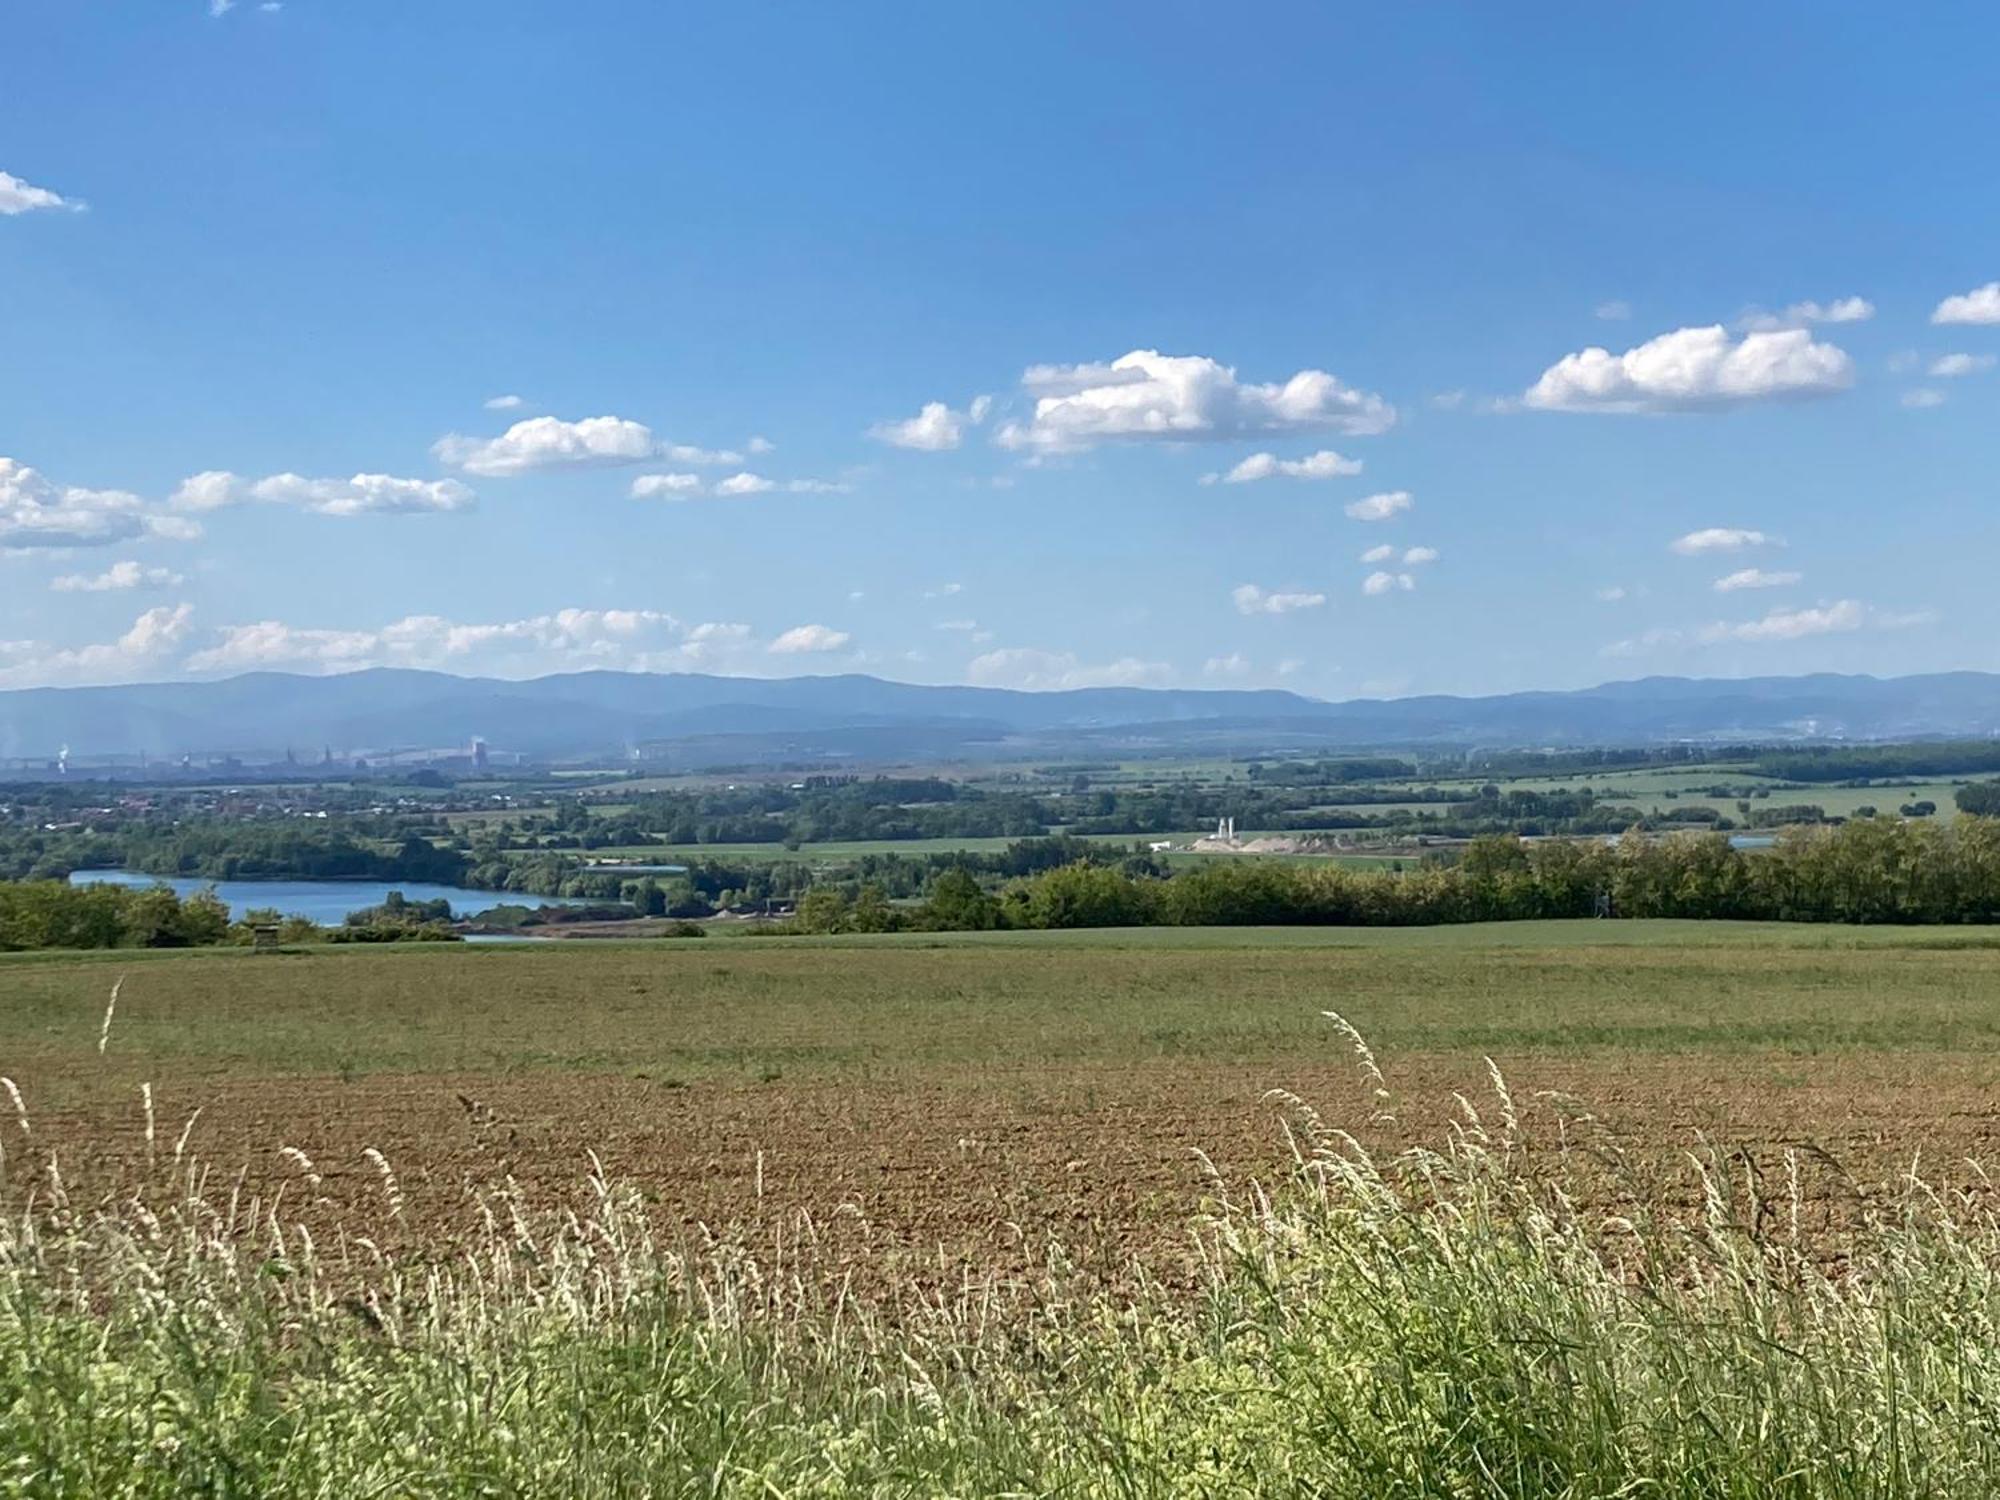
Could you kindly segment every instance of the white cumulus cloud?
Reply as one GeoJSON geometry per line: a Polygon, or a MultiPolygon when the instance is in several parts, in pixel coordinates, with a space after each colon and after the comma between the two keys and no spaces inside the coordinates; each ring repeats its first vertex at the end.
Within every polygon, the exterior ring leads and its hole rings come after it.
{"type": "Polygon", "coordinates": [[[0,216],[15,216],[31,212],[64,209],[80,212],[85,205],[75,200],[68,199],[51,190],[33,185],[5,171],[0,171],[0,216]]]}
{"type": "Polygon", "coordinates": [[[485,409],[499,411],[517,409],[524,405],[524,398],[516,394],[502,394],[487,399],[483,404],[485,409]]]}
{"type": "Polygon", "coordinates": [[[349,478],[309,478],[288,472],[253,480],[225,471],[206,471],[186,478],[169,501],[180,510],[201,512],[250,503],[285,505],[329,516],[347,517],[368,514],[403,514],[459,511],[472,506],[474,493],[455,479],[431,481],[380,474],[359,473],[349,478]]]}
{"type": "Polygon", "coordinates": [[[476,474],[501,478],[539,471],[636,464],[658,459],[676,463],[720,466],[740,463],[743,455],[735,451],[659,441],[646,424],[610,415],[570,421],[548,415],[518,421],[497,437],[481,438],[452,433],[433,445],[433,453],[442,461],[476,474]]]}
{"type": "Polygon", "coordinates": [[[1152,350],[1135,350],[1107,364],[1033,366],[1023,375],[1023,386],[1035,399],[1029,420],[1004,424],[995,435],[1002,447],[1039,452],[1069,452],[1107,441],[1164,440],[1216,440],[1319,431],[1361,435],[1380,433],[1396,422],[1395,409],[1380,396],[1351,388],[1326,371],[1302,370],[1281,383],[1240,382],[1234,369],[1204,356],[1168,356],[1152,350]]]}
{"type": "Polygon", "coordinates": [[[1344,508],[1345,514],[1352,519],[1365,522],[1377,522],[1386,521],[1414,507],[1414,496],[1409,492],[1400,490],[1375,494],[1347,504],[1344,508]]]}
{"type": "Polygon", "coordinates": [[[1618,355],[1597,346],[1566,356],[1546,371],[1522,399],[1528,407],[1556,411],[1634,413],[1715,410],[1769,399],[1795,399],[1832,394],[1853,384],[1853,364],[1845,352],[1829,344],[1816,343],[1806,329],[1751,333],[1734,342],[1722,326],[1674,330],[1618,355]]]}
{"type": "Polygon", "coordinates": [[[200,535],[200,526],[158,512],[137,495],[121,490],[101,490],[55,484],[35,469],[10,458],[0,456],[0,549],[83,547],[116,544],[149,535],[178,540],[200,535]]]}
{"type": "Polygon", "coordinates": [[[1935,325],[1986,325],[2000,323],[2000,281],[1994,281],[1966,293],[1947,297],[1938,304],[1929,321],[1935,325]]]}
{"type": "Polygon", "coordinates": [[[1256,585],[1246,583],[1233,589],[1231,596],[1237,611],[1245,615],[1270,614],[1276,615],[1322,606],[1327,602],[1324,593],[1297,591],[1268,592],[1256,585]]]}
{"type": "Polygon", "coordinates": [[[1408,548],[1403,554],[1402,561],[1405,566],[1421,565],[1437,561],[1440,555],[1437,549],[1425,545],[1408,548]]]}
{"type": "Polygon", "coordinates": [[[543,470],[629,464],[647,461],[659,455],[659,448],[649,427],[635,421],[608,415],[569,421],[546,415],[518,421],[497,437],[485,439],[453,433],[433,445],[433,453],[442,461],[480,475],[506,477],[543,470]]]}
{"type": "Polygon", "coordinates": [[[1371,547],[1362,553],[1359,560],[1365,564],[1379,564],[1395,559],[1398,549],[1392,544],[1384,543],[1371,547]]]}
{"type": "Polygon", "coordinates": [[[704,483],[700,476],[690,473],[674,472],[643,475],[633,480],[629,491],[631,498],[640,499],[658,498],[669,499],[681,499],[698,495],[704,492],[704,483]]]}
{"type": "Polygon", "coordinates": [[[981,424],[990,412],[992,399],[983,395],[974,399],[965,410],[956,410],[943,401],[926,402],[915,417],[875,424],[868,431],[869,436],[897,447],[922,451],[949,451],[959,447],[968,428],[981,424]]]}
{"type": "Polygon", "coordinates": [[[1717,552],[1730,552],[1768,545],[1777,545],[1776,539],[1758,530],[1744,528],[1710,527],[1684,534],[1669,544],[1671,551],[1684,556],[1695,556],[1717,552]]]}
{"type": "Polygon", "coordinates": [[[17,687],[87,683],[113,683],[137,680],[160,671],[184,643],[192,627],[192,606],[184,604],[151,608],[139,616],[129,630],[115,640],[76,647],[58,647],[34,641],[0,641],[0,686],[17,687]]]}
{"type": "Polygon", "coordinates": [[[1803,574],[1796,571],[1768,571],[1754,567],[1737,571],[1717,579],[1712,586],[1715,591],[1723,592],[1791,586],[1802,581],[1803,574]]]}
{"type": "Polygon", "coordinates": [[[1362,590],[1365,595],[1373,597],[1386,595],[1396,591],[1410,591],[1416,588],[1415,578],[1410,573],[1395,573],[1380,570],[1370,573],[1363,581],[1362,590]]]}
{"type": "Polygon", "coordinates": [[[1900,399],[1900,404],[1905,408],[1919,410],[1935,408],[1944,405],[1947,399],[1945,392],[1930,388],[1917,388],[1905,392],[1900,399]]]}

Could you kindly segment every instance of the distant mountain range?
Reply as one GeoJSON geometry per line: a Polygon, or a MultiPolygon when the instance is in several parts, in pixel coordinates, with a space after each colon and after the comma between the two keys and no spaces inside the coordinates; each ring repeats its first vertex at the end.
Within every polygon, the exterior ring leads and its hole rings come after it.
{"type": "Polygon", "coordinates": [[[382,668],[334,676],[257,673],[216,681],[0,692],[0,758],[17,762],[54,757],[64,746],[79,760],[143,754],[154,760],[235,755],[252,764],[295,754],[308,764],[329,749],[338,758],[466,749],[479,736],[498,755],[564,760],[636,757],[668,766],[944,759],[991,760],[1056,754],[1249,753],[1352,747],[1638,745],[1671,741],[1886,740],[2000,735],[2000,675],[1964,671],[1885,679],[1842,675],[1711,680],[1654,677],[1575,691],[1326,702],[1287,692],[1105,688],[1050,692],[905,684],[859,675],[756,679],[702,675],[588,672],[514,681],[382,668]]]}

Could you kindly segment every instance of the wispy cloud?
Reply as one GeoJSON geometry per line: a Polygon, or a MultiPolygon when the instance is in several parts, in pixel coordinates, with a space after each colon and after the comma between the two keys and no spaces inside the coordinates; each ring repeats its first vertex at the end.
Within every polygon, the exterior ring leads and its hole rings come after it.
{"type": "Polygon", "coordinates": [[[806,654],[836,651],[848,645],[853,637],[849,633],[816,623],[791,628],[778,635],[767,648],[772,654],[806,654]]]}
{"type": "Polygon", "coordinates": [[[1346,505],[1343,510],[1350,519],[1366,522],[1384,522],[1412,509],[1415,502],[1411,492],[1403,490],[1374,494],[1346,505]]]}
{"type": "Polygon", "coordinates": [[[474,505],[474,493],[456,480],[428,480],[364,473],[345,478],[309,478],[288,472],[251,480],[226,471],[208,471],[186,478],[169,501],[179,510],[202,512],[251,503],[285,505],[325,515],[348,517],[369,514],[404,514],[462,511],[474,505]]]}
{"type": "Polygon", "coordinates": [[[778,480],[744,470],[711,484],[699,475],[687,472],[668,472],[636,476],[628,489],[633,499],[689,500],[707,496],[728,499],[742,499],[770,493],[815,494],[846,493],[853,487],[847,483],[809,478],[778,480]]]}
{"type": "Polygon", "coordinates": [[[1085,663],[1072,652],[1055,652],[1030,648],[1004,648],[975,657],[967,666],[966,680],[969,685],[1005,687],[1033,691],[1067,691],[1087,688],[1160,685],[1173,675],[1168,663],[1126,657],[1100,664],[1085,663]]]}
{"type": "Polygon", "coordinates": [[[1669,543],[1670,551],[1685,556],[1696,556],[1720,552],[1731,552],[1778,544],[1776,538],[1756,529],[1727,527],[1710,527],[1685,534],[1669,543]]]}
{"type": "Polygon", "coordinates": [[[1369,597],[1379,597],[1399,591],[1413,591],[1416,587],[1415,577],[1408,572],[1396,573],[1379,570],[1368,575],[1362,582],[1362,592],[1369,597]]]}
{"type": "Polygon", "coordinates": [[[1958,352],[1946,354],[1935,359],[1928,368],[1928,375],[1939,378],[1958,378],[1984,373],[1995,368],[1996,362],[2000,362],[2000,357],[1990,353],[1978,354],[1958,352]]]}
{"type": "Polygon", "coordinates": [[[1262,614],[1278,615],[1323,606],[1326,602],[1326,596],[1320,592],[1290,591],[1268,592],[1254,584],[1245,583],[1232,590],[1231,597],[1238,612],[1247,616],[1262,614]]]}
{"type": "Polygon", "coordinates": [[[178,586],[185,581],[182,575],[164,567],[147,567],[134,560],[124,560],[114,563],[101,573],[64,575],[53,578],[48,585],[52,591],[95,593],[178,586]]]}
{"type": "Polygon", "coordinates": [[[1796,571],[1768,571],[1757,568],[1746,568],[1717,579],[1712,586],[1717,593],[1791,586],[1803,581],[1803,574],[1796,571]]]}
{"type": "Polygon", "coordinates": [[[1360,474],[1363,463],[1330,450],[1322,450],[1296,460],[1284,460],[1269,452],[1260,452],[1247,457],[1227,471],[1204,474],[1199,481],[1205,485],[1218,483],[1241,484],[1279,477],[1309,480],[1318,480],[1360,474]]]}
{"type": "Polygon", "coordinates": [[[1934,623],[1938,617],[1933,610],[1897,611],[1876,608],[1850,598],[1801,608],[1775,608],[1760,617],[1734,621],[1715,621],[1694,628],[1654,627],[1637,636],[1613,642],[1600,649],[1600,656],[1619,658],[1637,656],[1654,650],[1739,644],[1753,645],[1788,642],[1826,635],[1851,633],[1864,630],[1883,631],[1904,629],[1934,623]]]}
{"type": "Polygon", "coordinates": [[[1875,316],[1876,308],[1867,298],[1852,296],[1824,304],[1809,300],[1796,302],[1776,312],[1754,308],[1744,313],[1737,326],[1752,331],[1766,331],[1801,328],[1816,324],[1845,324],[1869,320],[1875,316]]]}
{"type": "Polygon", "coordinates": [[[1809,636],[1858,630],[1867,622],[1866,608],[1858,601],[1842,600],[1828,605],[1797,609],[1775,609],[1759,619],[1737,622],[1717,622],[1702,629],[1697,637],[1704,645],[1726,641],[1755,642],[1794,640],[1809,636]]]}
{"type": "Polygon", "coordinates": [[[688,625],[667,612],[653,609],[566,608],[558,611],[497,622],[465,622],[432,615],[410,615],[377,628],[334,628],[301,626],[273,619],[223,627],[210,644],[186,658],[185,669],[196,674],[275,668],[313,672],[347,671],[370,665],[475,670],[513,676],[580,666],[656,671],[752,667],[764,654],[755,650],[749,625],[727,621],[688,625]]]}

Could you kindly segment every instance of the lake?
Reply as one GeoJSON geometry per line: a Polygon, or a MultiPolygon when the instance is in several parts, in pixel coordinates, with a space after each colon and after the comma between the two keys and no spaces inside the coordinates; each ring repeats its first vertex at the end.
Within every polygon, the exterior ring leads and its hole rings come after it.
{"type": "Polygon", "coordinates": [[[588,905],[584,899],[485,891],[418,882],[278,880],[208,881],[196,878],[156,876],[116,869],[73,871],[69,882],[79,885],[103,883],[133,886],[167,885],[182,897],[211,887],[236,917],[251,908],[274,908],[285,914],[304,917],[322,925],[340,925],[350,911],[381,904],[391,890],[400,891],[411,902],[447,900],[455,916],[466,917],[500,904],[541,905],[588,905]]]}

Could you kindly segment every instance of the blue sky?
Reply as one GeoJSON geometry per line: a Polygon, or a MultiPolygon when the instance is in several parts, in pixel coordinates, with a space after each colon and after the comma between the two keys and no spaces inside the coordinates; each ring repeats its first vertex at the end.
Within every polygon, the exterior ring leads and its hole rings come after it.
{"type": "Polygon", "coordinates": [[[399,664],[514,676],[594,666],[780,674],[860,670],[911,680],[1057,688],[1110,682],[1287,687],[1323,697],[1578,686],[1620,676],[2000,668],[1995,461],[2000,444],[2000,194],[1992,190],[1991,11],[1971,5],[1257,7],[498,5],[16,0],[0,19],[0,655],[0,686],[399,664]]]}

